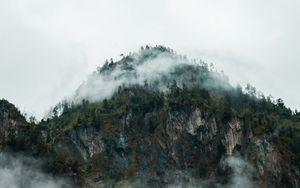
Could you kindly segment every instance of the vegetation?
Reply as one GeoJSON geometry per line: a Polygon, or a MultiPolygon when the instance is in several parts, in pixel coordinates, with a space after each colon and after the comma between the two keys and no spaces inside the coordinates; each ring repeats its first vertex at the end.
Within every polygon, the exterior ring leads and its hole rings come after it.
{"type": "MultiPolygon", "coordinates": [[[[300,112],[292,110],[285,105],[282,99],[273,100],[272,97],[266,97],[251,85],[247,85],[244,89],[240,86],[234,87],[229,84],[228,79],[223,73],[215,70],[202,61],[198,62],[188,60],[185,56],[178,55],[171,49],[161,46],[152,47],[146,46],[137,54],[122,55],[122,60],[115,62],[111,60],[106,62],[103,67],[97,69],[96,74],[108,76],[118,67],[133,74],[136,64],[141,64],[148,60],[157,58],[162,55],[177,61],[189,62],[175,66],[168,75],[162,75],[159,79],[145,80],[143,85],[139,84],[121,85],[112,96],[97,102],[85,99],[80,102],[71,101],[63,101],[53,108],[50,118],[42,120],[39,124],[27,123],[25,119],[15,107],[4,100],[0,100],[0,118],[8,117],[23,122],[22,137],[13,137],[8,145],[17,150],[32,151],[37,155],[50,155],[47,167],[48,172],[63,174],[70,173],[75,176],[84,176],[81,161],[64,148],[54,149],[54,143],[72,130],[82,127],[94,128],[97,132],[101,132],[104,141],[112,145],[108,135],[117,134],[120,127],[115,126],[118,122],[126,120],[128,114],[133,113],[138,117],[134,132],[145,131],[138,129],[138,125],[146,114],[155,112],[164,118],[170,111],[183,111],[188,113],[197,107],[204,110],[215,117],[218,121],[226,123],[234,118],[238,118],[251,126],[255,135],[264,137],[276,144],[277,148],[283,153],[288,149],[294,161],[300,161],[300,112]],[[46,131],[47,135],[43,135],[46,131]]],[[[153,135],[156,125],[150,120],[148,132],[153,135]]],[[[113,152],[106,148],[106,152],[109,156],[113,152]]],[[[103,158],[110,164],[110,159],[103,158]]],[[[123,151],[122,147],[117,151],[123,151]]]]}
{"type": "Polygon", "coordinates": [[[133,71],[136,63],[141,64],[150,59],[154,59],[161,55],[169,57],[177,61],[185,61],[190,63],[182,64],[178,65],[170,75],[163,75],[159,80],[151,81],[145,80],[145,85],[132,85],[120,86],[118,90],[112,97],[99,102],[91,102],[83,100],[79,105],[65,101],[55,108],[63,112],[58,118],[56,111],[54,117],[42,123],[50,127],[54,127],[61,131],[66,131],[80,125],[87,126],[92,126],[100,130],[102,124],[107,121],[116,120],[127,114],[129,109],[136,113],[144,114],[156,110],[163,109],[165,112],[170,110],[173,111],[189,110],[195,107],[200,107],[207,110],[224,122],[227,122],[234,117],[242,119],[247,123],[253,125],[255,134],[260,135],[268,135],[272,137],[276,143],[286,143],[297,157],[300,161],[300,114],[297,110],[293,111],[285,105],[282,99],[273,100],[271,96],[266,97],[254,87],[248,84],[244,89],[240,86],[234,87],[229,84],[228,79],[223,72],[215,71],[212,65],[210,67],[202,61],[199,62],[187,60],[186,56],[178,55],[174,50],[161,46],[150,47],[148,46],[141,48],[139,54],[130,54],[126,56],[122,55],[122,60],[115,62],[112,59],[106,62],[102,68],[98,68],[98,74],[109,74],[120,65],[125,70],[133,71]],[[167,91],[161,91],[158,85],[167,85],[167,91]]]}

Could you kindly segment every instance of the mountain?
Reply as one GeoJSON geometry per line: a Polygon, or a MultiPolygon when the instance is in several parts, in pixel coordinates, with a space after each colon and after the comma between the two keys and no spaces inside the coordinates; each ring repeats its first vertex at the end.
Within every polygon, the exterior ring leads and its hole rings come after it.
{"type": "Polygon", "coordinates": [[[47,119],[43,119],[40,123],[28,122],[13,105],[4,100],[0,100],[0,121],[1,151],[6,152],[19,152],[44,160],[43,171],[59,177],[68,177],[72,179],[72,186],[85,187],[275,187],[300,187],[300,177],[299,167],[300,151],[300,114],[286,107],[282,99],[274,100],[265,96],[249,85],[244,89],[239,86],[232,86],[225,75],[202,61],[190,60],[171,49],[161,46],[151,47],[147,46],[136,53],[122,55],[120,60],[115,62],[112,59],[96,70],[77,90],[73,96],[63,101],[53,108],[47,119]]]}

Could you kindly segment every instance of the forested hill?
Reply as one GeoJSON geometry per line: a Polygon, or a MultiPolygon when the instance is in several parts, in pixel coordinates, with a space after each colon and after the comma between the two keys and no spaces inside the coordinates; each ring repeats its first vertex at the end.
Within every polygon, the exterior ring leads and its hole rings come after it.
{"type": "Polygon", "coordinates": [[[299,187],[300,179],[299,167],[300,153],[300,113],[287,107],[281,99],[274,100],[270,97],[266,97],[249,84],[245,88],[230,85],[226,75],[202,61],[191,60],[163,46],[141,47],[140,52],[121,56],[119,61],[110,60],[96,70],[77,90],[73,96],[55,106],[49,116],[38,124],[24,122],[24,117],[4,115],[13,108],[5,101],[0,102],[0,134],[7,134],[7,130],[14,136],[1,142],[4,151],[21,151],[36,157],[43,157],[47,162],[44,167],[45,171],[58,176],[71,177],[78,186],[103,187],[107,186],[154,187],[190,186],[199,187],[299,187]],[[27,126],[14,126],[7,121],[21,122],[27,126]]]}

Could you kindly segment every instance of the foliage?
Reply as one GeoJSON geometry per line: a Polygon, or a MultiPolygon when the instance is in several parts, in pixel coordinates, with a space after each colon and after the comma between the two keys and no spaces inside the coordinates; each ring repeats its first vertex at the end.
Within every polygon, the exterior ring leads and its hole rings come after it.
{"type": "MultiPolygon", "coordinates": [[[[90,103],[84,100],[81,104],[76,105],[66,102],[60,105],[62,112],[62,116],[55,115],[53,119],[45,124],[51,127],[59,127],[59,130],[65,131],[80,125],[89,126],[93,126],[100,130],[103,123],[107,121],[116,120],[121,118],[131,110],[134,113],[143,115],[148,112],[157,111],[161,109],[165,112],[172,111],[188,111],[196,107],[200,107],[208,111],[223,122],[227,122],[235,117],[239,118],[252,125],[255,135],[272,135],[280,130],[280,134],[283,140],[291,144],[294,152],[298,154],[299,147],[294,145],[300,142],[298,134],[299,130],[300,114],[297,110],[293,111],[285,105],[282,99],[273,100],[271,96],[266,97],[254,87],[249,84],[243,89],[240,85],[234,87],[229,84],[228,79],[224,73],[216,71],[213,66],[209,66],[201,60],[199,63],[192,63],[186,63],[176,66],[170,74],[162,76],[161,80],[151,83],[146,80],[144,86],[138,85],[129,85],[121,87],[112,97],[99,102],[90,103]],[[161,91],[158,86],[160,82],[168,86],[166,91],[161,91]],[[293,131],[293,136],[287,133],[293,131]]],[[[112,60],[105,63],[103,67],[98,69],[98,74],[108,74],[113,71],[116,67],[121,66],[125,70],[130,70],[134,69],[132,62],[136,61],[138,56],[138,63],[142,63],[150,59],[154,59],[160,55],[167,56],[177,60],[189,62],[185,56],[179,55],[171,49],[161,46],[151,47],[147,46],[141,48],[139,54],[130,54],[126,56],[122,55],[122,59],[115,62],[112,60]]]]}
{"type": "MultiPolygon", "coordinates": [[[[125,120],[128,114],[133,113],[139,118],[147,116],[145,115],[151,113],[163,116],[172,111],[183,111],[188,113],[197,107],[202,109],[220,122],[226,123],[234,118],[238,118],[246,124],[251,125],[255,136],[262,136],[271,138],[278,148],[282,152],[288,148],[299,162],[300,160],[300,112],[292,110],[285,105],[282,99],[273,100],[272,97],[266,97],[251,85],[247,85],[244,89],[240,86],[234,87],[229,84],[228,79],[223,72],[216,71],[205,63],[201,61],[200,63],[192,64],[183,64],[174,68],[169,75],[164,75],[161,79],[151,83],[146,80],[144,85],[133,84],[119,87],[112,97],[100,101],[94,102],[83,100],[78,103],[67,101],[63,101],[53,108],[51,117],[36,124],[33,119],[31,123],[27,123],[25,119],[16,108],[5,100],[0,100],[0,119],[9,118],[23,122],[21,132],[18,136],[12,135],[8,145],[16,150],[30,151],[34,150],[37,155],[47,154],[51,153],[47,166],[49,172],[61,174],[72,173],[81,174],[80,161],[72,156],[68,150],[64,148],[53,149],[56,138],[60,138],[65,134],[78,127],[91,127],[102,133],[101,136],[105,137],[105,134],[116,134],[117,127],[118,123],[125,120]],[[165,91],[158,87],[159,84],[166,85],[165,91]],[[43,132],[47,132],[49,134],[42,138],[43,132]]],[[[126,56],[123,55],[120,61],[107,61],[102,68],[98,68],[96,74],[110,74],[117,66],[121,66],[125,70],[131,71],[133,67],[131,64],[135,59],[137,55],[140,59],[139,63],[155,58],[161,54],[168,55],[175,59],[187,61],[186,57],[179,55],[171,49],[161,46],[151,47],[147,46],[142,48],[139,54],[130,54],[126,56]]],[[[138,133],[142,131],[149,131],[152,135],[155,131],[156,127],[152,121],[149,121],[149,130],[143,130],[139,123],[142,121],[136,120],[136,125],[132,125],[133,132],[138,133]]]]}

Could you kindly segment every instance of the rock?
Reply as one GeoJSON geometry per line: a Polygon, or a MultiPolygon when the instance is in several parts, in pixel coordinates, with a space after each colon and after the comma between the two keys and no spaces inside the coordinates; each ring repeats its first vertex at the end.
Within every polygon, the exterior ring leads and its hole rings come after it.
{"type": "Polygon", "coordinates": [[[91,158],[95,155],[99,154],[104,151],[104,144],[101,137],[101,134],[95,130],[96,129],[91,127],[87,128],[82,126],[80,126],[68,133],[62,137],[58,138],[57,144],[55,145],[59,146],[63,146],[74,152],[78,152],[77,155],[79,154],[80,158],[84,159],[82,160],[87,160],[91,158]]]}
{"type": "Polygon", "coordinates": [[[241,123],[239,120],[235,119],[228,123],[227,127],[227,131],[224,136],[224,142],[223,140],[226,150],[226,154],[228,155],[232,155],[233,151],[238,144],[241,145],[242,143],[242,139],[243,135],[241,131],[241,123]]]}
{"type": "Polygon", "coordinates": [[[202,119],[202,117],[200,109],[197,108],[197,109],[193,111],[189,118],[187,122],[187,126],[186,128],[187,132],[191,134],[192,135],[196,135],[197,131],[198,128],[205,125],[205,123],[206,123],[204,119],[202,119]]]}
{"type": "Polygon", "coordinates": [[[122,134],[120,134],[119,137],[116,142],[116,149],[121,150],[125,150],[128,144],[127,145],[127,141],[124,135],[122,134]]]}

